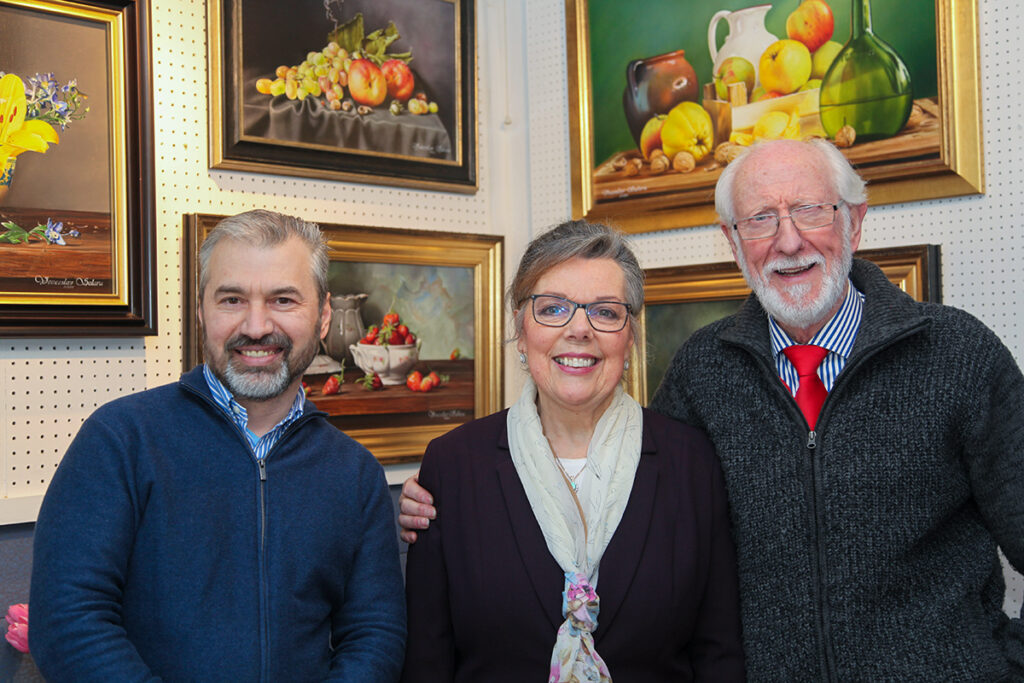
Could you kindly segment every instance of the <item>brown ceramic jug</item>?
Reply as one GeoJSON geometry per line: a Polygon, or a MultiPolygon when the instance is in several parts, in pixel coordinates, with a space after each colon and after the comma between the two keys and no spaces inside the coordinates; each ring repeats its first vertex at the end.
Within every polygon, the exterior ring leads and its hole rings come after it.
{"type": "Polygon", "coordinates": [[[685,58],[683,49],[668,53],[630,62],[626,69],[626,87],[623,93],[623,106],[628,124],[635,141],[639,145],[641,132],[646,122],[653,116],[667,113],[678,103],[686,100],[697,101],[699,92],[697,76],[693,67],[685,58]]]}

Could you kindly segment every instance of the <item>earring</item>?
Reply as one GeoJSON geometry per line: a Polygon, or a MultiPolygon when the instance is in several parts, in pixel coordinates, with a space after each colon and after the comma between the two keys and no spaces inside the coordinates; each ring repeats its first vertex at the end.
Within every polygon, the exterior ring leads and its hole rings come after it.
{"type": "Polygon", "coordinates": [[[523,352],[519,352],[519,362],[524,365],[526,364],[527,360],[527,356],[523,352]]]}
{"type": "Polygon", "coordinates": [[[624,364],[624,370],[628,370],[630,366],[630,364],[629,359],[625,359],[624,364]]]}

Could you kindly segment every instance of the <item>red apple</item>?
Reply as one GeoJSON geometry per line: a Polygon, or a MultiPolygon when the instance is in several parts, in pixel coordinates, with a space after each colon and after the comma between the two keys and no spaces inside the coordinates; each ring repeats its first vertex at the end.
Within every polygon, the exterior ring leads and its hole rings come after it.
{"type": "Polygon", "coordinates": [[[753,91],[749,101],[752,102],[757,102],[768,99],[778,98],[784,96],[780,93],[775,91],[766,91],[763,87],[759,86],[753,91]]]}
{"type": "Polygon", "coordinates": [[[412,72],[407,63],[398,59],[392,59],[384,62],[381,66],[381,70],[387,83],[387,91],[389,97],[405,102],[412,96],[415,84],[415,80],[412,72]]]}
{"type": "Polygon", "coordinates": [[[640,149],[645,159],[650,160],[650,156],[654,149],[660,149],[662,144],[661,137],[661,129],[667,115],[657,115],[649,119],[641,131],[640,144],[640,149]]]}
{"type": "Polygon", "coordinates": [[[351,96],[358,103],[371,107],[378,106],[384,102],[388,93],[388,85],[384,75],[374,63],[366,59],[356,59],[351,62],[348,73],[348,83],[351,96]]]}
{"type": "Polygon", "coordinates": [[[834,27],[834,20],[832,12],[828,4],[822,0],[805,0],[787,17],[786,28],[788,37],[804,44],[810,52],[814,52],[832,38],[834,27]]]}

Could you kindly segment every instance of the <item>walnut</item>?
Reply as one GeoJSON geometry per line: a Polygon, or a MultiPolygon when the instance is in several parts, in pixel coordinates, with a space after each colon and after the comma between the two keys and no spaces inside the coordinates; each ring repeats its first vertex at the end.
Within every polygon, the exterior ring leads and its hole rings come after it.
{"type": "Polygon", "coordinates": [[[926,116],[924,110],[916,103],[912,105],[912,109],[905,127],[908,128],[915,128],[924,123],[926,116]]]}
{"type": "Polygon", "coordinates": [[[854,144],[856,137],[856,132],[852,126],[848,125],[844,125],[836,134],[834,137],[834,142],[838,148],[846,148],[851,146],[854,144]]]}
{"type": "Polygon", "coordinates": [[[612,166],[614,170],[620,170],[624,169],[627,164],[628,160],[625,156],[617,156],[612,162],[612,166]]]}
{"type": "Polygon", "coordinates": [[[729,163],[729,155],[737,148],[742,148],[742,146],[727,141],[719,144],[714,151],[714,158],[716,162],[722,165],[729,163]]]}
{"type": "Polygon", "coordinates": [[[686,151],[680,151],[674,155],[672,162],[672,168],[677,171],[684,173],[690,172],[694,170],[696,163],[694,156],[690,153],[686,151]]]}
{"type": "Polygon", "coordinates": [[[748,147],[740,145],[733,145],[724,152],[724,162],[719,162],[726,164],[730,163],[748,151],[748,147]]]}
{"type": "Polygon", "coordinates": [[[650,165],[652,173],[660,174],[664,172],[669,168],[671,164],[667,156],[663,153],[656,156],[652,154],[650,165]]]}
{"type": "Polygon", "coordinates": [[[623,170],[626,176],[633,176],[638,174],[643,165],[643,160],[640,158],[631,158],[628,162],[623,170]]]}
{"type": "Polygon", "coordinates": [[[656,159],[660,157],[664,157],[666,156],[664,152],[661,148],[654,148],[650,153],[650,161],[652,162],[656,159]]]}

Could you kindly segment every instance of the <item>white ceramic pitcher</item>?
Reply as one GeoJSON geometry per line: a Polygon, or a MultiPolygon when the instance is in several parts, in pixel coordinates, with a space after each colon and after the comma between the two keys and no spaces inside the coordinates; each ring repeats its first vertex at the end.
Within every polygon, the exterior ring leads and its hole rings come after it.
{"type": "MultiPolygon", "coordinates": [[[[708,27],[708,47],[713,64],[712,75],[716,74],[722,61],[731,56],[741,56],[753,65],[756,75],[760,58],[767,47],[780,39],[765,29],[765,18],[772,5],[763,4],[733,11],[722,10],[714,14],[708,27]],[[716,31],[718,23],[723,19],[727,20],[729,32],[721,48],[717,48],[716,31]]],[[[759,84],[759,77],[755,85],[759,84]]]]}

